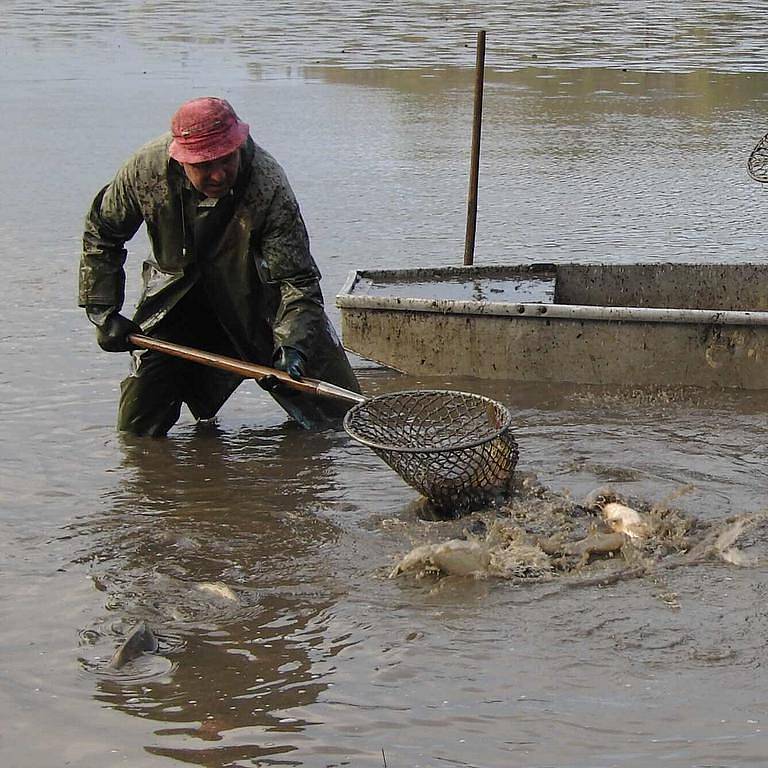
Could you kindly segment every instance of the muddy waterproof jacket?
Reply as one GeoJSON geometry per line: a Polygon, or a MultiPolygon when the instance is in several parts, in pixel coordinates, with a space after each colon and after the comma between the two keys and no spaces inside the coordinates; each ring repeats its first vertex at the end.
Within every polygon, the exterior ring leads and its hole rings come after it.
{"type": "Polygon", "coordinates": [[[145,145],[122,166],[111,183],[98,193],[86,218],[79,278],[79,304],[121,308],[124,302],[126,243],[145,222],[153,256],[142,264],[143,289],[133,319],[149,332],[197,282],[201,281],[214,312],[241,357],[270,365],[274,350],[283,344],[303,352],[317,376],[326,366],[314,364],[326,354],[336,358],[341,350],[324,313],[319,271],[310,253],[307,233],[295,197],[280,165],[249,137],[241,150],[240,176],[231,194],[217,202],[204,229],[197,226],[199,195],[190,185],[181,166],[167,155],[171,137],[169,133],[145,145]]]}

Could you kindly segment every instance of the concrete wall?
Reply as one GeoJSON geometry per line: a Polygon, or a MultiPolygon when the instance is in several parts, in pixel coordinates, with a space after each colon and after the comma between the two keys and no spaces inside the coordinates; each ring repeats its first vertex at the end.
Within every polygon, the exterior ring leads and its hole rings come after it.
{"type": "Polygon", "coordinates": [[[641,264],[621,265],[573,265],[557,265],[556,303],[580,305],[759,311],[768,311],[768,266],[746,264],[740,265],[641,264]]]}
{"type": "Polygon", "coordinates": [[[555,319],[540,317],[488,316],[347,308],[342,311],[342,332],[345,346],[362,356],[404,372],[422,375],[457,375],[516,381],[568,382],[589,384],[730,387],[749,389],[768,389],[768,327],[760,326],[719,325],[555,319]]]}

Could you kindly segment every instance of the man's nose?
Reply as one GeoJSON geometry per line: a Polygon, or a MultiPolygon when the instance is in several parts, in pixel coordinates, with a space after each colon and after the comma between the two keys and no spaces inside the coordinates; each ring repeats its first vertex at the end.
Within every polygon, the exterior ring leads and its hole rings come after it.
{"type": "Polygon", "coordinates": [[[216,166],[210,170],[209,175],[210,180],[215,183],[220,183],[225,180],[226,176],[225,169],[221,166],[216,166]]]}

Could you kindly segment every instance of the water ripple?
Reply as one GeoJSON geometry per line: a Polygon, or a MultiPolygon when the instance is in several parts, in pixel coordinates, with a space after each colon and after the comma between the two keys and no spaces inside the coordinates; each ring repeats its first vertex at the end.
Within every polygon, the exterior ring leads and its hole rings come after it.
{"type": "Polygon", "coordinates": [[[681,71],[708,69],[735,71],[763,71],[765,67],[763,33],[756,19],[764,10],[763,3],[734,1],[715,4],[704,0],[670,3],[665,0],[616,2],[584,0],[561,4],[484,2],[475,0],[457,5],[449,0],[391,6],[368,2],[275,2],[258,13],[236,0],[220,2],[214,15],[206,3],[182,2],[149,3],[137,0],[91,2],[87,6],[68,0],[33,6],[17,0],[5,4],[0,31],[43,41],[99,40],[119,33],[152,49],[183,51],[193,45],[221,46],[224,40],[248,60],[262,66],[289,64],[342,65],[352,67],[474,66],[474,30],[485,27],[489,36],[489,67],[514,70],[537,62],[558,67],[610,67],[646,70],[681,71]]]}

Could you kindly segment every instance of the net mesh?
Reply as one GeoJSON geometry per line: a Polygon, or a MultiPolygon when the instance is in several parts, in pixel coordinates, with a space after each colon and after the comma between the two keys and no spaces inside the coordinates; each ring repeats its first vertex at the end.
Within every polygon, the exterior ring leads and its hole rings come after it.
{"type": "Polygon", "coordinates": [[[517,462],[518,448],[510,430],[511,416],[506,408],[494,400],[475,394],[443,390],[400,391],[374,397],[350,409],[344,418],[344,428],[352,438],[368,446],[409,484],[438,506],[456,506],[484,498],[508,483],[517,462]]]}
{"type": "Polygon", "coordinates": [[[768,182],[768,133],[759,141],[752,151],[748,159],[747,167],[749,175],[755,180],[764,183],[768,182]]]}

